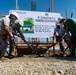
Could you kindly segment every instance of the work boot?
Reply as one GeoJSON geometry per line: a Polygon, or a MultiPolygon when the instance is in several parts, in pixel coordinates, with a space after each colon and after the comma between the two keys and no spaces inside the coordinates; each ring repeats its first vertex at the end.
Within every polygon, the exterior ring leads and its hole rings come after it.
{"type": "Polygon", "coordinates": [[[75,57],[75,54],[70,54],[65,57],[75,57]]]}
{"type": "Polygon", "coordinates": [[[9,56],[9,59],[15,58],[15,56],[11,54],[9,54],[8,58],[9,56]]]}
{"type": "Polygon", "coordinates": [[[59,57],[63,57],[64,55],[64,53],[62,53],[58,54],[59,57]]]}

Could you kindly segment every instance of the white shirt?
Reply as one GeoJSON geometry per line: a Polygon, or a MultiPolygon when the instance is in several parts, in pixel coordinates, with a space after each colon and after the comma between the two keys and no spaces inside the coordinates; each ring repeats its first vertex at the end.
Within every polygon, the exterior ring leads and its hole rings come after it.
{"type": "Polygon", "coordinates": [[[10,19],[8,17],[4,17],[3,19],[4,21],[4,25],[9,26],[10,22],[10,19]]]}
{"type": "Polygon", "coordinates": [[[61,27],[59,28],[56,27],[54,31],[54,34],[55,32],[57,36],[62,36],[64,31],[64,27],[59,26],[61,27]]]}
{"type": "Polygon", "coordinates": [[[10,21],[9,17],[5,17],[1,19],[0,18],[1,23],[0,28],[0,33],[1,35],[6,34],[6,31],[4,30],[4,26],[9,26],[10,22],[10,21]]]}

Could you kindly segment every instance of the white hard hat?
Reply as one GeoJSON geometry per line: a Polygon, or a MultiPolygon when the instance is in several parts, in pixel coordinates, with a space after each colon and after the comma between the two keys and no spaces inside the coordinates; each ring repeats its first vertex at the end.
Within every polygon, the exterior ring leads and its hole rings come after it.
{"type": "Polygon", "coordinates": [[[60,26],[60,22],[63,17],[58,17],[57,21],[56,22],[57,27],[59,24],[60,26]]]}
{"type": "Polygon", "coordinates": [[[22,26],[23,26],[23,21],[21,20],[20,19],[18,23],[22,26]]]}
{"type": "Polygon", "coordinates": [[[18,14],[15,12],[13,12],[9,15],[13,15],[18,19],[19,18],[18,14]]]}
{"type": "Polygon", "coordinates": [[[60,26],[60,24],[57,20],[56,22],[56,26],[60,26]]]}
{"type": "Polygon", "coordinates": [[[58,22],[62,21],[60,20],[63,19],[63,17],[59,17],[58,20],[58,22]]]}
{"type": "Polygon", "coordinates": [[[19,23],[22,27],[23,25],[23,21],[21,20],[16,20],[15,23],[19,23]]]}

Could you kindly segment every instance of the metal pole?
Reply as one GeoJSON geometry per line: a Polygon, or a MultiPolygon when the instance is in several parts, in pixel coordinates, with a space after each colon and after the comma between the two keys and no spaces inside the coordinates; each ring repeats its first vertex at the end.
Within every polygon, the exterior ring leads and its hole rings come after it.
{"type": "Polygon", "coordinates": [[[73,13],[72,12],[70,17],[72,18],[73,17],[73,13]]]}
{"type": "Polygon", "coordinates": [[[66,14],[66,19],[68,19],[68,10],[65,10],[66,14]]]}
{"type": "Polygon", "coordinates": [[[52,10],[53,13],[54,11],[54,0],[51,0],[52,10]]]}
{"type": "Polygon", "coordinates": [[[20,9],[19,8],[18,4],[18,0],[16,0],[16,10],[20,9]]]}

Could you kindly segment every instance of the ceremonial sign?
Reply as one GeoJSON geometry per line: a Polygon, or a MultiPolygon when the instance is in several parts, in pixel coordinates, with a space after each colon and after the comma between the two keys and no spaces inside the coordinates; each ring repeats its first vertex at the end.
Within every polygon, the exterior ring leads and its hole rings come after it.
{"type": "Polygon", "coordinates": [[[25,36],[26,37],[36,37],[43,38],[48,37],[52,37],[54,33],[54,29],[56,24],[57,19],[61,16],[59,15],[61,14],[57,13],[43,12],[32,11],[28,11],[16,10],[10,10],[9,14],[10,13],[13,12],[17,12],[19,16],[19,19],[24,21],[23,29],[23,33],[25,36]]]}

